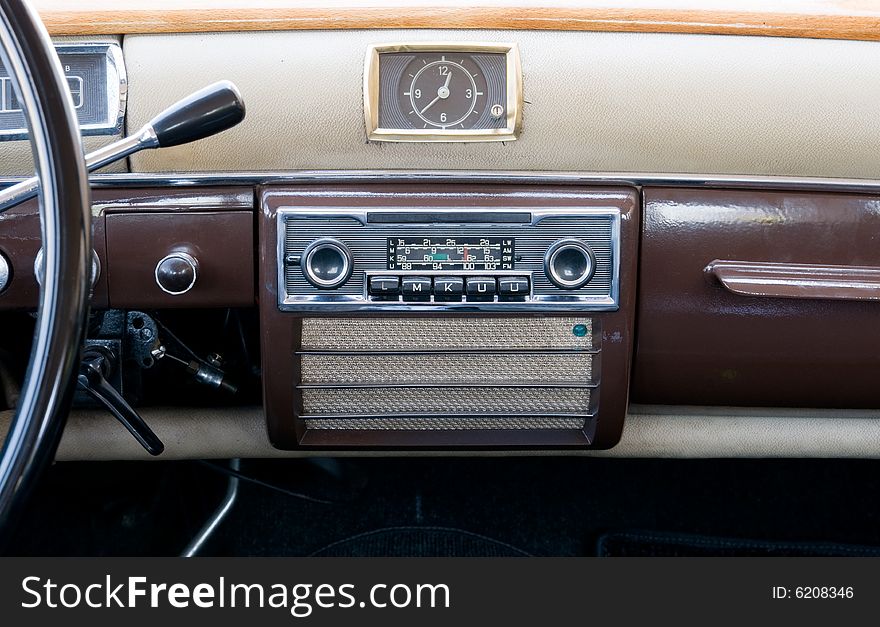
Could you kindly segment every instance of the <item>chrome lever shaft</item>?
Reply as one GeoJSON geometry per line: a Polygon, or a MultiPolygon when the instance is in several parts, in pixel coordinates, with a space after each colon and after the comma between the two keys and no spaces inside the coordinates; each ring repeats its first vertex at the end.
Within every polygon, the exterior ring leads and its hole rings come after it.
{"type": "MultiPolygon", "coordinates": [[[[211,136],[234,126],[244,119],[245,107],[237,88],[230,81],[219,81],[200,90],[181,100],[165,110],[133,134],[86,155],[86,168],[90,172],[142,150],[180,145],[211,136]]],[[[39,189],[39,179],[33,177],[0,191],[0,213],[17,204],[35,196],[39,189]]]]}
{"type": "MultiPolygon", "coordinates": [[[[159,147],[155,133],[150,125],[145,125],[137,134],[126,137],[85,155],[86,168],[90,172],[144,149],[159,147]]],[[[37,195],[39,188],[39,181],[38,177],[32,177],[0,191],[0,212],[29,199],[37,195]]]]}

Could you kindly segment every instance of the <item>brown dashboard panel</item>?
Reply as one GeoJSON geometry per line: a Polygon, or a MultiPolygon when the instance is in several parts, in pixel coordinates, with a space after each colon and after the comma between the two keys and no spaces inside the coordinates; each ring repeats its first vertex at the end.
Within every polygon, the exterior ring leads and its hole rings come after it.
{"type": "MultiPolygon", "coordinates": [[[[303,446],[323,448],[539,448],[611,447],[618,442],[627,405],[632,346],[639,219],[638,192],[629,188],[402,185],[377,185],[366,187],[261,187],[259,290],[264,397],[270,439],[276,448],[289,449],[303,446]],[[335,216],[354,207],[368,212],[374,208],[394,211],[395,219],[406,221],[408,214],[425,215],[452,208],[458,220],[491,222],[488,212],[502,210],[507,217],[556,208],[614,208],[620,211],[619,275],[619,309],[596,311],[579,310],[505,313],[501,307],[493,311],[406,311],[400,306],[370,311],[283,311],[279,306],[279,250],[279,210],[302,208],[335,216]]],[[[447,235],[448,223],[436,225],[438,237],[447,235]]]]}
{"type": "Polygon", "coordinates": [[[106,217],[108,259],[111,276],[109,298],[114,308],[218,307],[245,307],[254,305],[254,264],[253,212],[249,211],[230,211],[210,212],[196,211],[171,215],[162,212],[112,213],[106,217]],[[159,261],[180,252],[197,262],[193,286],[184,293],[173,294],[163,290],[157,281],[155,274],[159,261]]]}
{"type": "MultiPolygon", "coordinates": [[[[253,191],[252,187],[193,188],[110,188],[93,190],[93,247],[101,264],[92,299],[93,308],[233,307],[254,305],[254,234],[253,191]],[[179,295],[168,295],[157,286],[155,275],[156,264],[165,256],[177,250],[186,251],[197,261],[198,277],[191,290],[179,295]]],[[[7,288],[0,293],[0,310],[36,308],[39,290],[34,273],[34,262],[41,245],[40,224],[36,201],[30,201],[0,215],[0,250],[11,266],[11,279],[7,288]]]]}
{"type": "MultiPolygon", "coordinates": [[[[35,262],[42,245],[40,222],[37,202],[35,198],[0,214],[0,251],[11,269],[7,286],[0,293],[0,311],[30,309],[38,307],[39,287],[35,273],[35,262]]],[[[105,224],[103,216],[93,217],[92,228],[92,246],[99,261],[100,271],[92,292],[92,306],[98,308],[108,308],[108,288],[106,271],[107,264],[105,240],[105,224]]]]}
{"type": "Polygon", "coordinates": [[[639,403],[856,408],[877,407],[880,402],[880,322],[876,277],[880,268],[880,197],[845,193],[739,191],[648,188],[644,190],[644,223],[640,264],[639,325],[632,398],[639,403]]]}

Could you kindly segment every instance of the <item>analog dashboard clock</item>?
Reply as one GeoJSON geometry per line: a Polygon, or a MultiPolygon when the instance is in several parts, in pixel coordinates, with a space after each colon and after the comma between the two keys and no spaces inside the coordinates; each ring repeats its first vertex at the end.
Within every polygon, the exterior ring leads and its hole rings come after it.
{"type": "Polygon", "coordinates": [[[518,50],[515,44],[458,43],[401,43],[370,46],[367,52],[364,79],[364,106],[367,135],[370,140],[399,142],[416,141],[450,142],[509,141],[517,138],[521,125],[522,81],[518,50]]]}

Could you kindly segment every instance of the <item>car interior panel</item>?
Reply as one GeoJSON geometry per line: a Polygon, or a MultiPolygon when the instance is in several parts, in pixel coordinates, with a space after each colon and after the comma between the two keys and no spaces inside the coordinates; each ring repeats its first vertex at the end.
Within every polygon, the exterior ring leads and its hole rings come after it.
{"type": "Polygon", "coordinates": [[[0,68],[0,443],[0,526],[9,525],[13,554],[178,554],[206,519],[224,522],[201,550],[208,554],[347,554],[349,539],[389,530],[388,543],[353,544],[351,555],[385,551],[407,533],[480,533],[502,544],[414,542],[410,554],[700,554],[698,536],[742,552],[776,553],[780,543],[822,542],[880,552],[880,533],[855,519],[826,513],[828,500],[877,520],[868,500],[880,447],[880,115],[880,9],[843,2],[604,2],[294,1],[33,0],[12,2],[3,23],[5,51],[0,68]],[[215,513],[229,481],[240,481],[241,511],[215,513]],[[166,526],[139,549],[119,529],[127,515],[134,534],[166,526]],[[430,509],[427,519],[409,510],[413,498],[430,509]],[[853,484],[838,494],[832,485],[848,474],[853,484]],[[667,540],[633,540],[637,528],[667,540]],[[106,507],[129,478],[133,488],[106,507]],[[195,492],[187,515],[175,512],[195,492]]]}

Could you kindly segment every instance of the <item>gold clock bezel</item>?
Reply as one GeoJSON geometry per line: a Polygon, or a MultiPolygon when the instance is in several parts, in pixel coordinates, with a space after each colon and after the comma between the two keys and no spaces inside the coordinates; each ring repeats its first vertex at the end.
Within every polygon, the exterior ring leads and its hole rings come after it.
{"type": "Polygon", "coordinates": [[[400,142],[467,142],[512,141],[519,136],[522,124],[522,75],[518,45],[511,43],[434,42],[373,44],[368,47],[366,55],[364,73],[364,110],[367,138],[371,141],[400,142]],[[383,128],[378,126],[379,106],[379,54],[395,52],[423,52],[498,53],[506,55],[506,127],[491,129],[399,129],[383,128]]]}

